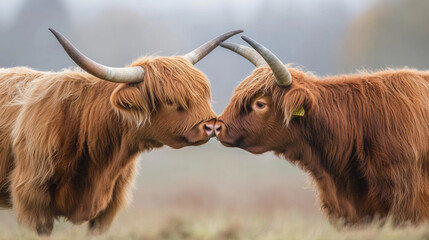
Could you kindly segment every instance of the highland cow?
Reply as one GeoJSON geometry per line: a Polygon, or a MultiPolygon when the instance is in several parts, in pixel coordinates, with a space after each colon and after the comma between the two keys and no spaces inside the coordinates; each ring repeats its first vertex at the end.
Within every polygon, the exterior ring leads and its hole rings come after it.
{"type": "Polygon", "coordinates": [[[73,60],[86,71],[41,72],[23,67],[0,69],[0,206],[13,208],[19,221],[36,230],[39,235],[50,235],[55,218],[62,217],[76,224],[89,220],[89,230],[94,233],[100,233],[108,229],[118,211],[125,205],[130,186],[134,177],[138,153],[166,145],[175,148],[206,143],[212,135],[215,115],[210,106],[210,87],[206,76],[192,66],[217,47],[219,43],[242,31],[235,31],[224,34],[206,43],[184,56],[162,57],[148,57],[137,60],[131,66],[123,68],[112,68],[96,63],[82,54],[65,38],[59,33],[50,29],[73,60]]]}
{"type": "Polygon", "coordinates": [[[429,73],[411,69],[389,70],[374,73],[364,72],[352,75],[332,76],[320,78],[310,73],[286,66],[269,50],[251,39],[243,37],[253,48],[235,44],[224,43],[220,45],[248,58],[257,68],[236,89],[228,106],[217,120],[215,126],[216,135],[223,145],[230,147],[238,147],[253,153],[260,153],[271,151],[287,159],[309,173],[316,186],[321,207],[331,220],[341,220],[346,224],[368,223],[375,219],[385,219],[390,216],[394,224],[419,223],[426,221],[429,217],[429,73]]]}

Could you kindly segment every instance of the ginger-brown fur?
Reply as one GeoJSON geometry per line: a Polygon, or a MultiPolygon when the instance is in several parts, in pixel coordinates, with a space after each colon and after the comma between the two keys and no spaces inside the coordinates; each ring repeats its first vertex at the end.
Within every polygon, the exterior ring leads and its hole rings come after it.
{"type": "Polygon", "coordinates": [[[316,185],[323,210],[332,219],[340,219],[349,224],[362,223],[372,219],[391,216],[395,223],[421,223],[429,219],[429,73],[410,69],[390,70],[372,73],[362,72],[358,74],[320,78],[293,68],[289,69],[293,78],[293,84],[287,88],[281,88],[275,84],[274,77],[269,67],[259,67],[237,87],[229,105],[218,119],[227,128],[217,136],[227,146],[236,146],[255,153],[273,151],[287,159],[309,173],[316,185]],[[256,101],[266,101],[268,110],[262,112],[251,108],[256,101]],[[306,112],[304,116],[293,116],[293,112],[303,106],[306,112]]]}
{"type": "Polygon", "coordinates": [[[191,142],[186,136],[202,132],[194,126],[216,117],[210,106],[210,88],[206,77],[181,57],[140,58],[133,66],[141,66],[147,71],[143,82],[131,84],[117,84],[101,80],[85,72],[65,70],[61,72],[40,72],[27,68],[0,69],[0,206],[13,208],[16,212],[18,220],[36,230],[41,234],[51,234],[54,218],[63,217],[75,223],[90,221],[90,230],[96,233],[106,231],[118,211],[126,204],[130,187],[135,173],[136,159],[139,153],[165,144],[177,148],[193,144],[200,144],[206,142],[206,136],[198,142],[191,142]]]}

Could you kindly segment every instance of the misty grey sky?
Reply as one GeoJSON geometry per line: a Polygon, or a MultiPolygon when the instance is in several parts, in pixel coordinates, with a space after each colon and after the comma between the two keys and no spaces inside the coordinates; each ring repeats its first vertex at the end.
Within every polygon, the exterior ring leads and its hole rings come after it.
{"type": "MultiPolygon", "coordinates": [[[[342,61],[341,48],[350,22],[378,2],[386,0],[218,0],[214,1],[192,0],[164,0],[158,1],[136,0],[56,0],[56,4],[50,0],[0,0],[0,29],[8,35],[1,39],[0,53],[10,58],[0,59],[0,67],[27,66],[42,70],[56,70],[76,65],[64,56],[63,50],[58,47],[47,30],[48,26],[59,29],[87,54],[106,65],[121,66],[128,64],[138,56],[151,55],[166,56],[185,53],[217,33],[234,29],[242,29],[252,36],[256,36],[259,41],[267,46],[286,62],[295,64],[318,74],[336,74],[341,72],[342,61]],[[155,38],[148,38],[147,33],[151,34],[155,38]],[[96,41],[105,38],[102,43],[96,41]]],[[[219,114],[225,107],[233,90],[239,81],[251,72],[253,66],[223,49],[213,52],[210,57],[198,64],[199,68],[212,80],[214,107],[219,114]]],[[[239,37],[230,40],[240,43],[239,37]]]]}
{"type": "MultiPolygon", "coordinates": [[[[241,11],[236,11],[237,15],[237,18],[245,18],[251,16],[264,1],[265,0],[221,0],[211,1],[189,0],[174,0],[152,1],[130,0],[124,0],[119,3],[117,0],[93,0],[89,1],[85,0],[62,0],[71,10],[73,15],[78,18],[91,16],[92,15],[87,13],[97,13],[100,9],[114,5],[120,5],[132,8],[141,11],[146,11],[148,14],[165,13],[176,10],[199,11],[204,11],[217,12],[222,11],[224,6],[228,6],[234,9],[241,9],[241,11]]],[[[293,0],[288,0],[288,2],[305,6],[312,7],[328,2],[341,4],[347,6],[350,12],[357,13],[365,9],[369,4],[375,2],[372,0],[293,0]]],[[[0,25],[6,25],[13,19],[25,0],[2,0],[0,3],[0,25]]],[[[284,2],[284,0],[276,0],[274,1],[284,2]]]]}

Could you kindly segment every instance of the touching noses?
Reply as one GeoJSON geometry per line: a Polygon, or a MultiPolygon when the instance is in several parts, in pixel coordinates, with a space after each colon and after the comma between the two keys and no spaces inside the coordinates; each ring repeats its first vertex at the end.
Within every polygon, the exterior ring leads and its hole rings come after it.
{"type": "Polygon", "coordinates": [[[225,129],[225,127],[223,123],[218,121],[217,121],[215,125],[214,126],[215,131],[215,135],[218,136],[222,130],[223,129],[225,129]]]}
{"type": "Polygon", "coordinates": [[[203,141],[207,141],[210,138],[214,136],[214,127],[215,121],[213,118],[213,120],[202,122],[183,135],[183,136],[188,142],[193,143],[198,143],[203,141]]]}

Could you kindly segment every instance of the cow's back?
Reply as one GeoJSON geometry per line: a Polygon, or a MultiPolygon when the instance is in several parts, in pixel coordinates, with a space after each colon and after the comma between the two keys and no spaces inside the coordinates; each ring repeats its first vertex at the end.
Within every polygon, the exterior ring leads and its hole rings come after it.
{"type": "MultiPolygon", "coordinates": [[[[392,75],[388,74],[380,76],[385,79],[384,81],[385,92],[381,91],[375,91],[372,96],[381,102],[380,110],[377,114],[377,110],[373,112],[375,121],[378,115],[384,115],[384,120],[379,120],[385,123],[386,129],[380,129],[385,132],[387,141],[389,136],[398,139],[402,139],[401,144],[409,145],[409,149],[416,151],[415,155],[415,159],[421,161],[423,156],[423,151],[428,151],[429,145],[429,76],[422,72],[407,69],[401,70],[392,75]]],[[[379,125],[379,122],[369,120],[369,121],[379,125]]]]}
{"type": "Polygon", "coordinates": [[[387,71],[379,75],[373,76],[366,86],[368,90],[366,110],[367,115],[362,113],[364,121],[355,123],[363,126],[363,137],[358,149],[363,149],[359,156],[366,156],[361,160],[368,181],[370,201],[380,200],[388,205],[395,222],[401,222],[405,221],[418,222],[429,218],[429,206],[427,202],[429,195],[429,84],[426,73],[406,69],[393,72],[387,71]]]}
{"type": "MultiPolygon", "coordinates": [[[[429,196],[429,73],[408,69],[388,71],[369,74],[361,74],[352,76],[334,77],[326,80],[317,82],[321,96],[317,105],[313,110],[313,116],[310,115],[310,125],[305,127],[313,132],[322,129],[325,134],[317,134],[314,146],[320,146],[321,166],[315,165],[313,169],[323,169],[336,176],[335,185],[336,197],[325,190],[326,185],[321,184],[319,189],[326,197],[320,200],[328,208],[327,214],[337,217],[347,216],[351,222],[377,215],[384,217],[391,213],[395,221],[400,222],[409,221],[418,222],[429,218],[429,206],[427,202],[429,196]],[[347,199],[354,209],[345,214],[338,209],[345,209],[347,204],[337,207],[338,199],[347,199]]],[[[315,174],[315,179],[320,176],[315,174]]]]}
{"type": "Polygon", "coordinates": [[[10,207],[9,180],[13,165],[13,158],[11,134],[12,129],[19,112],[19,105],[14,102],[20,96],[20,91],[27,83],[41,75],[42,73],[27,68],[21,67],[19,68],[0,69],[0,207],[10,207]]]}

